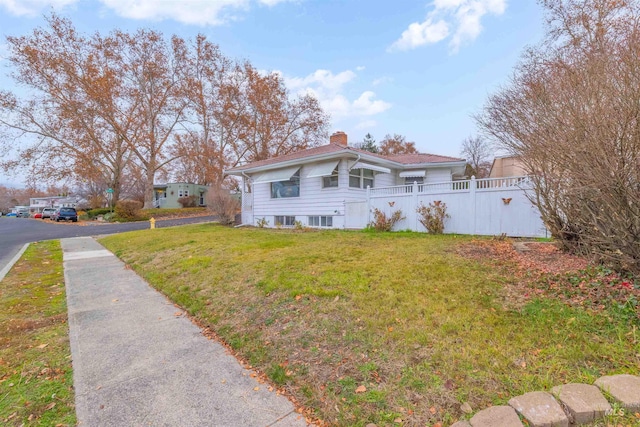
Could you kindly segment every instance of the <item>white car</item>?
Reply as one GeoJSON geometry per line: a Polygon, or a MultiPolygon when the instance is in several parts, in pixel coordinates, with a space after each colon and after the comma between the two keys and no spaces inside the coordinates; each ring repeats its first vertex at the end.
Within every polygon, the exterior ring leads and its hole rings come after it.
{"type": "Polygon", "coordinates": [[[44,208],[42,212],[42,219],[49,218],[51,218],[52,214],[57,210],[54,208],[44,208]]]}

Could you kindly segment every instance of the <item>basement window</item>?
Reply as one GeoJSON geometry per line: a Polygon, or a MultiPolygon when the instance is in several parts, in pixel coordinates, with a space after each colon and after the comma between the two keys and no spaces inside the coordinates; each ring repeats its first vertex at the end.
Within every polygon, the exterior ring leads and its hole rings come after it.
{"type": "Polygon", "coordinates": [[[308,219],[308,226],[313,227],[333,227],[332,216],[309,216],[308,219]]]}

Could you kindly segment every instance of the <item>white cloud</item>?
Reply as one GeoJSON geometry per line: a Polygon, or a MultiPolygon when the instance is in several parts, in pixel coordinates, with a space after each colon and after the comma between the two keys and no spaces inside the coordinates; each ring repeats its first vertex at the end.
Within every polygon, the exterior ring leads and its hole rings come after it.
{"type": "Polygon", "coordinates": [[[507,0],[434,0],[432,4],[433,8],[422,23],[413,22],[403,33],[400,38],[389,47],[388,51],[402,51],[414,49],[424,45],[437,43],[449,37],[449,47],[453,53],[457,52],[463,44],[471,42],[477,38],[483,29],[481,21],[486,14],[499,15],[503,14],[507,6],[507,0]]]}
{"type": "Polygon", "coordinates": [[[343,71],[335,74],[328,70],[320,69],[305,77],[290,77],[284,76],[285,83],[291,91],[302,94],[309,93],[316,97],[326,112],[330,113],[335,122],[348,118],[367,117],[378,114],[390,108],[392,104],[376,98],[375,92],[368,90],[363,92],[356,98],[350,100],[345,93],[348,85],[357,77],[356,73],[350,70],[343,71]]]}
{"type": "Polygon", "coordinates": [[[373,86],[378,86],[385,83],[389,83],[394,81],[394,79],[392,77],[384,76],[373,80],[372,83],[373,86]]]}
{"type": "Polygon", "coordinates": [[[366,67],[364,66],[357,66],[356,69],[358,71],[362,71],[366,69],[366,67]]]}
{"type": "Polygon", "coordinates": [[[77,2],[79,0],[0,0],[0,7],[4,8],[11,14],[17,16],[37,16],[49,8],[52,8],[58,10],[77,2]]]}
{"type": "MultiPolygon", "coordinates": [[[[208,25],[219,25],[237,18],[234,13],[247,10],[254,4],[270,7],[293,0],[192,0],[170,1],[148,0],[99,0],[106,8],[125,18],[145,20],[160,20],[171,19],[185,24],[208,25]]],[[[9,11],[12,15],[21,16],[37,16],[51,7],[58,9],[78,2],[80,0],[0,0],[0,6],[9,11]]]]}
{"type": "Polygon", "coordinates": [[[235,18],[232,11],[241,10],[248,10],[250,0],[186,0],[178,2],[174,2],[151,0],[140,0],[133,2],[129,0],[100,0],[106,7],[123,17],[142,20],[146,19],[157,20],[171,19],[186,24],[209,25],[220,25],[235,18]]]}

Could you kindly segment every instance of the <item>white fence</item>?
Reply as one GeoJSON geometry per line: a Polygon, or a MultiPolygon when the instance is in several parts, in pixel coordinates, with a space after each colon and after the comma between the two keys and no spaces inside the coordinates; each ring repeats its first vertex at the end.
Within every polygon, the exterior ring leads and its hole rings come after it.
{"type": "Polygon", "coordinates": [[[436,201],[446,203],[446,211],[450,217],[445,220],[445,233],[481,235],[502,235],[528,237],[546,237],[548,234],[540,218],[540,214],[527,197],[527,192],[531,190],[531,183],[527,177],[511,177],[505,178],[475,179],[449,182],[406,185],[368,189],[366,201],[345,203],[345,228],[364,228],[372,219],[372,212],[375,207],[388,215],[400,209],[405,219],[396,224],[393,230],[427,231],[420,222],[416,209],[422,204],[426,206],[436,201]]]}

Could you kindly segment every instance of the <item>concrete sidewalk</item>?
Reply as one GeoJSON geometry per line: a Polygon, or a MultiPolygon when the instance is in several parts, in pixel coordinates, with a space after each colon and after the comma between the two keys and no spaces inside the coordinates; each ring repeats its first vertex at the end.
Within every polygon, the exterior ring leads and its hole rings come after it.
{"type": "Polygon", "coordinates": [[[61,239],[63,250],[77,414],[79,425],[92,426],[307,426],[304,418],[295,412],[293,404],[286,398],[267,390],[267,385],[258,383],[221,345],[204,337],[199,328],[184,316],[176,316],[177,308],[91,237],[61,239]]]}

